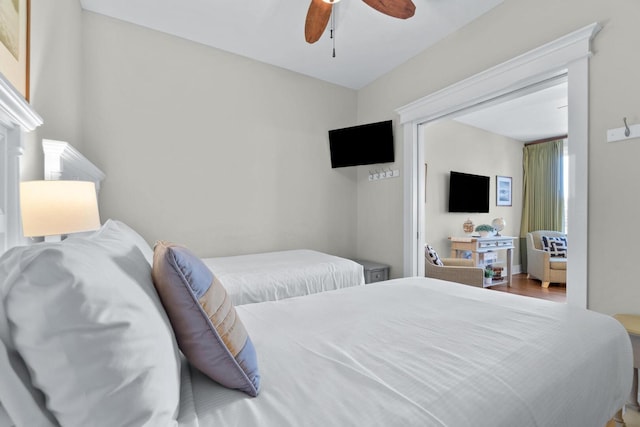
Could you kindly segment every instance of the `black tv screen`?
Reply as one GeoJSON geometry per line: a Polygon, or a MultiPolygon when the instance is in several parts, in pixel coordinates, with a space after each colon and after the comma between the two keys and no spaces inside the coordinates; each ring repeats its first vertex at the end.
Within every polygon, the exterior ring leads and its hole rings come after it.
{"type": "Polygon", "coordinates": [[[449,212],[478,213],[489,213],[489,207],[490,177],[451,171],[449,185],[449,212]]]}
{"type": "Polygon", "coordinates": [[[392,120],[384,121],[339,129],[329,130],[329,135],[331,162],[332,168],[382,163],[389,163],[394,162],[394,154],[392,120]]]}

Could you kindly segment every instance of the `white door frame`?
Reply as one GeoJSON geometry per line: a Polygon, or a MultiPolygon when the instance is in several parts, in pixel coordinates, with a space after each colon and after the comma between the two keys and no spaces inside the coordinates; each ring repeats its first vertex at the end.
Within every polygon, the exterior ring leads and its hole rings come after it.
{"type": "Polygon", "coordinates": [[[568,239],[571,243],[571,261],[567,267],[567,281],[572,285],[567,287],[567,304],[587,308],[587,281],[588,227],[587,217],[588,199],[588,78],[591,41],[601,28],[598,23],[594,23],[553,41],[397,109],[403,129],[404,141],[404,276],[424,276],[424,204],[421,197],[424,193],[424,141],[422,137],[422,124],[434,121],[498,97],[507,96],[532,85],[567,74],[568,84],[568,134],[569,174],[568,214],[569,229],[568,239]]]}

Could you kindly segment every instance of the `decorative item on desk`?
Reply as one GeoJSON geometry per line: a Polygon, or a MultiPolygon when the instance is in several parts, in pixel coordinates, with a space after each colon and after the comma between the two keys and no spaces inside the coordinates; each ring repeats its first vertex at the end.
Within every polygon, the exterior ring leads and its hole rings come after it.
{"type": "Polygon", "coordinates": [[[29,181],[20,183],[20,205],[24,237],[57,236],[47,241],[60,241],[60,236],[72,233],[95,230],[100,228],[100,223],[95,184],[92,182],[53,180],[51,181],[29,181]]]}
{"type": "Polygon", "coordinates": [[[486,237],[493,233],[494,232],[494,228],[490,225],[486,224],[480,224],[482,225],[478,225],[475,229],[475,231],[479,233],[480,237],[486,237]]]}
{"type": "Polygon", "coordinates": [[[486,267],[484,271],[484,284],[492,284],[493,276],[494,276],[494,272],[490,265],[486,267]]]}
{"type": "Polygon", "coordinates": [[[474,224],[471,220],[470,218],[468,219],[463,224],[463,229],[464,233],[469,234],[473,233],[474,229],[474,224]]]}
{"type": "Polygon", "coordinates": [[[495,230],[496,232],[495,236],[501,236],[500,233],[504,228],[506,225],[506,221],[501,217],[493,219],[493,220],[491,224],[495,230]]]}
{"type": "Polygon", "coordinates": [[[490,252],[485,252],[482,256],[482,258],[483,264],[489,266],[493,264],[498,261],[498,256],[497,252],[489,251],[490,252]]]}

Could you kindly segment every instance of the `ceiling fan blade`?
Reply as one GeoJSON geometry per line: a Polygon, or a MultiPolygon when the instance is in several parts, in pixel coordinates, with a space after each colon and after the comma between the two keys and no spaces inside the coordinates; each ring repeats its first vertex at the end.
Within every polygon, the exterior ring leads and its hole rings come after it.
{"type": "Polygon", "coordinates": [[[305,27],[305,38],[308,43],[315,43],[322,35],[328,23],[332,10],[332,4],[326,3],[322,0],[312,0],[310,4],[306,18],[305,27]]]}
{"type": "Polygon", "coordinates": [[[362,0],[368,5],[374,9],[386,15],[402,19],[406,19],[412,17],[415,12],[415,4],[410,0],[362,0]]]}

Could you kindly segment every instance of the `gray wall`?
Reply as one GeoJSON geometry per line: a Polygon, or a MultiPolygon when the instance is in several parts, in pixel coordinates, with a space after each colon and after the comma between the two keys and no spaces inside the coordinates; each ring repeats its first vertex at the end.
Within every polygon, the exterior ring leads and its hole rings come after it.
{"type": "Polygon", "coordinates": [[[82,54],[82,11],[78,0],[31,0],[31,19],[30,102],[36,111],[42,116],[45,123],[35,131],[26,135],[24,147],[25,152],[21,160],[21,179],[26,180],[43,179],[43,156],[41,142],[42,138],[70,141],[77,148],[82,150],[81,128],[82,54]]]}
{"type": "Polygon", "coordinates": [[[310,248],[344,256],[355,256],[356,228],[356,174],[354,170],[332,170],[330,164],[327,130],[352,125],[356,119],[356,92],[219,50],[89,12],[83,16],[84,102],[83,127],[84,153],[107,174],[100,196],[103,218],[117,218],[129,223],[151,242],[157,239],[168,239],[186,244],[201,256],[215,256],[298,248],[310,248]]]}

